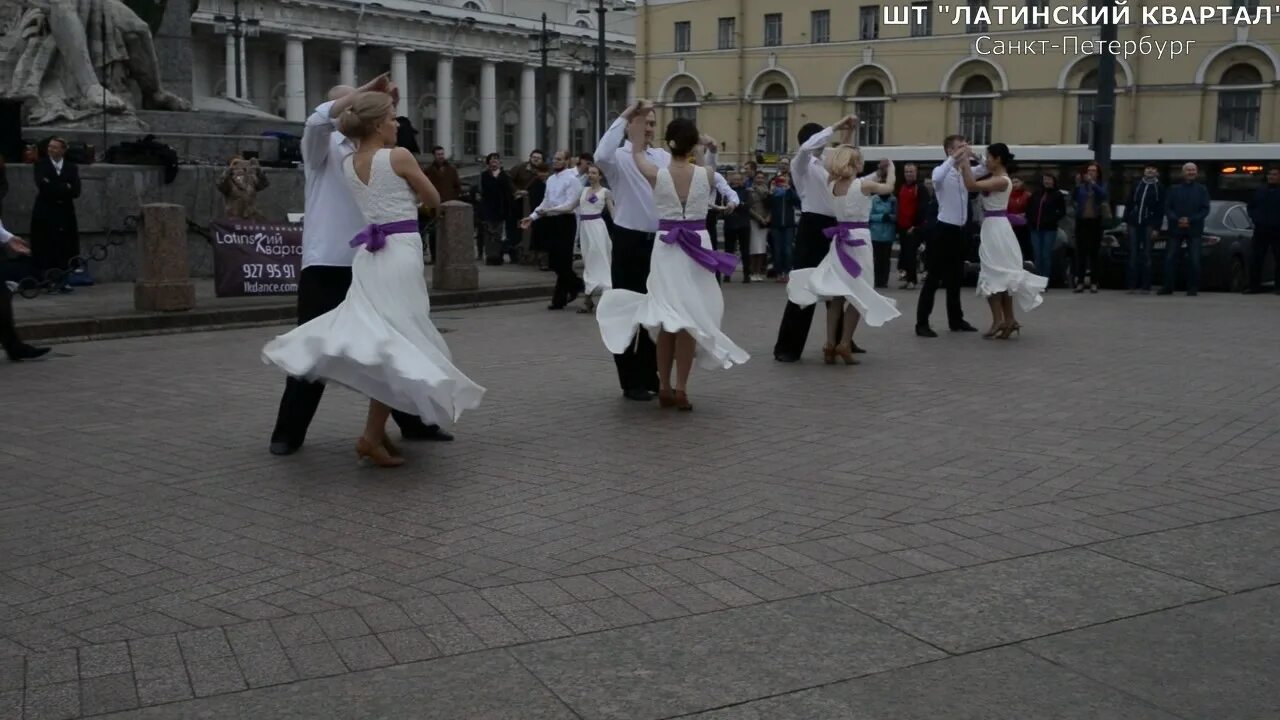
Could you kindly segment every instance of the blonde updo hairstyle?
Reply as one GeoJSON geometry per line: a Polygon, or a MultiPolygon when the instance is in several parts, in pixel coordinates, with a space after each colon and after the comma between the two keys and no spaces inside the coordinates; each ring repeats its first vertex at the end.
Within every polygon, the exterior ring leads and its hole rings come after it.
{"type": "Polygon", "coordinates": [[[358,139],[367,137],[375,133],[379,125],[386,120],[393,105],[390,95],[380,92],[369,91],[359,93],[351,105],[340,114],[338,126],[339,132],[349,138],[358,139]]]}
{"type": "Polygon", "coordinates": [[[839,146],[827,154],[824,165],[831,180],[852,178],[858,170],[858,166],[863,162],[860,150],[852,145],[845,144],[839,146]]]}

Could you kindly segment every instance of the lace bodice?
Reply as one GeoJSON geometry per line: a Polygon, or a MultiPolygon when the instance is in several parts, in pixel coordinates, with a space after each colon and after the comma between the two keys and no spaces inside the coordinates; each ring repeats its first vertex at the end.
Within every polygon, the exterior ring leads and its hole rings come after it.
{"type": "Polygon", "coordinates": [[[840,197],[834,195],[835,182],[827,184],[827,191],[831,196],[836,219],[840,222],[869,222],[872,204],[872,198],[863,194],[861,188],[862,178],[856,178],[851,183],[845,195],[840,197]]]}
{"type": "Polygon", "coordinates": [[[381,149],[373,155],[368,186],[360,180],[354,169],[354,154],[343,160],[344,173],[358,206],[369,223],[381,224],[417,218],[418,198],[406,181],[395,173],[390,164],[391,149],[381,149]]]}
{"type": "Polygon", "coordinates": [[[1007,209],[1012,186],[1011,180],[1004,176],[1005,186],[1003,190],[985,192],[981,194],[981,205],[984,211],[1006,211],[1007,209]]]}
{"type": "Polygon", "coordinates": [[[606,199],[609,194],[609,190],[605,188],[595,191],[588,187],[582,191],[578,209],[580,214],[585,215],[593,215],[602,214],[606,208],[606,199]],[[594,196],[596,198],[594,202],[590,199],[594,196]]]}
{"type": "Polygon", "coordinates": [[[695,166],[686,201],[682,206],[669,171],[665,168],[659,170],[654,190],[654,203],[658,218],[670,220],[697,219],[705,219],[711,206],[710,185],[706,169],[695,166]]]}

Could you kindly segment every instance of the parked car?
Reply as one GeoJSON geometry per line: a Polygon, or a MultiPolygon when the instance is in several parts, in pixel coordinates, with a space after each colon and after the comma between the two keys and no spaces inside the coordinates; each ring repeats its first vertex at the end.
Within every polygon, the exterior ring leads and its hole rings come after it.
{"type": "MultiPolygon", "coordinates": [[[[1253,225],[1247,211],[1247,204],[1237,201],[1213,200],[1205,224],[1202,246],[1201,289],[1243,292],[1248,286],[1248,271],[1252,248],[1253,225]]],[[[1104,287],[1123,288],[1129,256],[1127,228],[1122,225],[1104,233],[1104,287]]],[[[1152,245],[1152,285],[1163,286],[1164,261],[1169,234],[1166,217],[1152,245]]],[[[1274,258],[1269,256],[1263,274],[1263,283],[1276,281],[1276,268],[1274,258]]],[[[1119,207],[1116,214],[1123,217],[1123,207],[1119,207]]],[[[1177,289],[1184,289],[1186,283],[1182,281],[1177,289]]]]}

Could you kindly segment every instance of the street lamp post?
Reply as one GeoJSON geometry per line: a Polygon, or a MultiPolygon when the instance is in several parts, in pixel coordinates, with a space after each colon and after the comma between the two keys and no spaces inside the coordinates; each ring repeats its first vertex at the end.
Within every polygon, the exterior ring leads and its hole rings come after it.
{"type": "Polygon", "coordinates": [[[597,96],[595,122],[595,137],[600,138],[603,134],[606,109],[606,82],[607,62],[605,32],[605,15],[607,11],[604,5],[604,0],[597,0],[598,28],[597,63],[597,96]]]}
{"type": "Polygon", "coordinates": [[[541,89],[538,99],[541,103],[541,111],[538,115],[540,147],[546,149],[550,144],[547,132],[548,101],[549,93],[547,89],[548,59],[548,51],[559,50],[558,43],[561,33],[547,30],[547,16],[544,12],[541,17],[541,32],[529,36],[531,43],[531,51],[540,53],[541,58],[538,84],[541,89]]]}
{"type": "Polygon", "coordinates": [[[1117,37],[1117,29],[1112,14],[1115,8],[1113,0],[1092,0],[1091,4],[1101,7],[1106,11],[1100,31],[1100,37],[1102,48],[1098,64],[1098,82],[1092,138],[1095,162],[1100,166],[1099,182],[1108,183],[1114,133],[1115,117],[1115,57],[1112,46],[1117,37]]]}
{"type": "Polygon", "coordinates": [[[244,18],[240,11],[240,0],[233,0],[233,13],[230,17],[219,15],[214,16],[215,30],[218,34],[225,34],[230,33],[234,39],[235,45],[235,98],[244,99],[242,58],[245,51],[244,40],[249,37],[257,37],[259,28],[259,20],[252,18],[244,18]]]}

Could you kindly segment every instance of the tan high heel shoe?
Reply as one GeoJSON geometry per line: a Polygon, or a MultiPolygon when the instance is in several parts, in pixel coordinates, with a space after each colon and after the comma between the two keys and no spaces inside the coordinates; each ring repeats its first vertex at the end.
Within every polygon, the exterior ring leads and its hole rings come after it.
{"type": "Polygon", "coordinates": [[[831,365],[835,363],[835,357],[836,353],[835,346],[831,344],[826,344],[823,348],[823,355],[825,364],[831,365]]]}
{"type": "Polygon", "coordinates": [[[397,467],[404,464],[404,458],[392,455],[386,447],[382,445],[375,446],[362,437],[356,443],[356,452],[359,460],[369,460],[378,467],[397,467]]]}
{"type": "Polygon", "coordinates": [[[674,391],[674,403],[678,410],[687,412],[693,410],[693,406],[688,399],[685,391],[674,391]]]}
{"type": "Polygon", "coordinates": [[[658,403],[660,408],[668,408],[675,407],[677,403],[676,402],[675,397],[671,390],[663,391],[660,390],[658,396],[658,403]]]}
{"type": "Polygon", "coordinates": [[[847,365],[857,365],[861,362],[854,356],[852,348],[850,345],[841,344],[835,347],[835,354],[839,356],[844,362],[847,365]]]}
{"type": "Polygon", "coordinates": [[[383,446],[392,457],[403,457],[403,454],[399,448],[391,442],[388,437],[384,437],[382,443],[383,446]]]}

